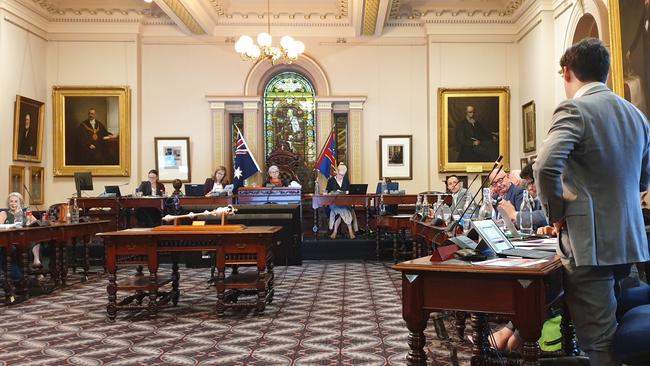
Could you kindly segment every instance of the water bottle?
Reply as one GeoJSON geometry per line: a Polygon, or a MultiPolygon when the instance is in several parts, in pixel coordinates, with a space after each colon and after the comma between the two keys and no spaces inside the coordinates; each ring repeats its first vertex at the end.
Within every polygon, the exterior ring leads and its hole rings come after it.
{"type": "Polygon", "coordinates": [[[74,198],[73,203],[73,205],[70,210],[70,222],[73,223],[79,223],[79,208],[77,204],[77,200],[78,199],[74,198]]]}
{"type": "Polygon", "coordinates": [[[416,200],[415,213],[416,214],[418,215],[421,214],[422,202],[422,197],[419,195],[418,195],[416,200]]]}
{"type": "Polygon", "coordinates": [[[18,204],[17,210],[14,214],[14,223],[17,228],[23,227],[24,220],[24,216],[22,207],[19,205],[18,204]]]}
{"type": "Polygon", "coordinates": [[[463,210],[464,213],[461,219],[464,232],[468,232],[471,227],[471,223],[474,213],[475,209],[475,205],[473,203],[472,199],[469,194],[466,197],[466,199],[463,210]]]}
{"type": "Polygon", "coordinates": [[[422,221],[424,221],[429,215],[429,211],[428,213],[429,207],[428,201],[426,195],[424,195],[422,203],[421,210],[422,221]]]}
{"type": "Polygon", "coordinates": [[[317,177],[314,181],[314,194],[320,194],[320,183],[318,178],[317,177]]]}
{"type": "Polygon", "coordinates": [[[381,194],[388,194],[387,184],[385,180],[385,179],[381,181],[381,194]]]}
{"type": "Polygon", "coordinates": [[[523,198],[519,213],[519,225],[521,233],[526,234],[532,235],[533,233],[532,211],[532,207],[528,192],[527,190],[523,190],[523,198]]]}
{"type": "Polygon", "coordinates": [[[490,192],[490,188],[483,188],[483,203],[479,211],[479,219],[481,220],[494,219],[494,209],[492,205],[492,200],[490,192]]]}
{"type": "Polygon", "coordinates": [[[438,210],[440,213],[440,217],[444,220],[445,224],[449,225],[452,214],[451,209],[441,198],[440,204],[438,210]]]}
{"type": "Polygon", "coordinates": [[[386,213],[386,209],[384,201],[384,194],[380,195],[380,215],[385,215],[386,213]]]}

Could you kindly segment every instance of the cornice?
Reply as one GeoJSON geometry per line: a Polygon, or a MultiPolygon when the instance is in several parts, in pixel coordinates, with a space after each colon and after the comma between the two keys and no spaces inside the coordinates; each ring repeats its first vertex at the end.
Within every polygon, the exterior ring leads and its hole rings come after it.
{"type": "MultiPolygon", "coordinates": [[[[324,19],[332,18],[341,19],[348,17],[349,13],[349,2],[352,0],[338,0],[338,13],[328,12],[323,13],[315,12],[306,13],[304,12],[296,12],[292,13],[286,12],[281,12],[271,13],[272,17],[276,19],[282,16],[286,16],[291,19],[295,18],[306,17],[324,19]]],[[[209,0],[210,3],[216,15],[220,18],[234,19],[238,18],[242,19],[255,18],[263,19],[267,14],[267,12],[227,12],[226,5],[224,0],[209,0]]]]}

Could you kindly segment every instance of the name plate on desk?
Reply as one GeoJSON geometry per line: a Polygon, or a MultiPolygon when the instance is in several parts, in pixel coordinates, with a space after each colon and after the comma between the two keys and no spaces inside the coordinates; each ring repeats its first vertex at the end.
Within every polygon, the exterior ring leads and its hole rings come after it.
{"type": "Polygon", "coordinates": [[[255,204],[278,203],[299,203],[301,200],[301,188],[277,187],[243,187],[238,190],[238,203],[243,204],[255,204]]]}

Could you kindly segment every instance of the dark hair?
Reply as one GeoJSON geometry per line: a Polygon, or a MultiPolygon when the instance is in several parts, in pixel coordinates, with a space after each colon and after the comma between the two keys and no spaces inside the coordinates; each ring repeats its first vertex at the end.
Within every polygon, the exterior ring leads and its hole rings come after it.
{"type": "Polygon", "coordinates": [[[520,178],[525,180],[534,181],[533,170],[533,166],[534,162],[530,162],[525,166],[522,169],[520,173],[520,178]]]}
{"type": "Polygon", "coordinates": [[[147,173],[149,174],[153,173],[154,174],[158,177],[159,177],[159,174],[157,170],[156,169],[152,169],[147,173]]]}
{"type": "Polygon", "coordinates": [[[588,82],[597,81],[605,83],[607,80],[610,64],[610,57],[609,52],[602,42],[602,41],[596,38],[585,38],[567,49],[560,60],[560,66],[565,67],[573,71],[576,77],[582,82],[588,82]]]}
{"type": "Polygon", "coordinates": [[[449,180],[449,179],[454,178],[456,178],[459,182],[460,180],[460,178],[456,175],[452,174],[452,175],[446,177],[445,182],[445,184],[447,184],[449,180]]]}

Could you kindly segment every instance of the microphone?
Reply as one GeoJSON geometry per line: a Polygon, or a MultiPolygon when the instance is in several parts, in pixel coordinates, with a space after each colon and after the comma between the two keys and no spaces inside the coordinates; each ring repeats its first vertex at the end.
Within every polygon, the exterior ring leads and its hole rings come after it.
{"type": "Polygon", "coordinates": [[[274,184],[269,191],[268,195],[267,195],[265,204],[271,204],[273,203],[269,201],[270,197],[272,194],[272,193],[276,186],[274,184]]]}
{"type": "MultiPolygon", "coordinates": [[[[30,192],[25,183],[22,184],[22,185],[25,190],[27,196],[30,202],[31,200],[32,202],[32,197],[30,192]]],[[[41,211],[38,205],[35,204],[34,206],[36,207],[37,211],[41,211]]]]}
{"type": "MultiPolygon", "coordinates": [[[[472,197],[471,202],[475,202],[475,200],[478,195],[482,190],[484,188],[485,184],[489,179],[490,175],[499,167],[493,179],[494,180],[501,170],[503,166],[501,163],[503,157],[501,154],[496,160],[492,168],[486,177],[483,179],[479,189],[477,191],[472,197]]],[[[447,228],[447,231],[455,232],[455,228],[457,227],[459,221],[454,221],[454,223],[447,228]]],[[[471,205],[468,205],[461,214],[461,219],[462,219],[471,205]]],[[[476,210],[476,206],[472,214],[473,215],[476,210]]],[[[470,192],[468,187],[468,194],[470,192]]]]}

